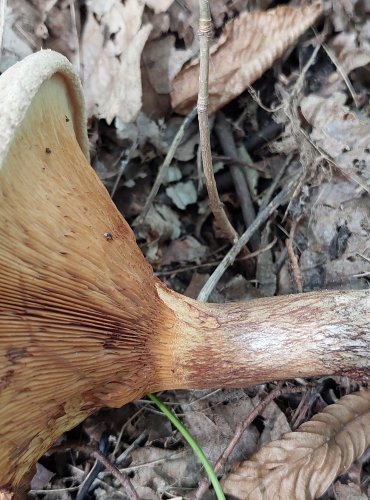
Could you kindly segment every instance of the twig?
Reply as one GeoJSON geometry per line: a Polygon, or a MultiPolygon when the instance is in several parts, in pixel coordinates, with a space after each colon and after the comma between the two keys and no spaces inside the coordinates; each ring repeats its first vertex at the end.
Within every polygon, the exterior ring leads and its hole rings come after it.
{"type": "MultiPolygon", "coordinates": [[[[155,272],[155,276],[172,276],[184,272],[192,271],[197,269],[211,267],[216,266],[222,261],[218,260],[216,261],[208,262],[201,264],[185,266],[181,268],[177,268],[172,270],[155,272]]],[[[276,236],[271,242],[264,247],[257,250],[257,251],[247,254],[244,256],[236,258],[235,261],[242,261],[250,259],[256,257],[261,254],[271,249],[277,242],[276,236]]]]}
{"type": "Polygon", "coordinates": [[[199,146],[197,151],[197,155],[196,159],[197,163],[198,185],[198,193],[200,193],[203,187],[203,178],[202,159],[202,154],[201,147],[199,146]]]}
{"type": "MultiPolygon", "coordinates": [[[[335,55],[325,42],[322,42],[321,45],[324,50],[329,58],[336,68],[338,72],[342,78],[350,93],[356,107],[359,107],[357,96],[354,88],[347,74],[335,55]]],[[[320,36],[315,27],[312,27],[312,30],[317,38],[324,37],[328,34],[323,32],[320,36]]]]}
{"type": "Polygon", "coordinates": [[[199,0],[199,13],[200,11],[199,26],[200,56],[199,63],[199,89],[197,106],[198,112],[199,130],[204,174],[212,212],[218,225],[228,239],[235,244],[239,236],[231,224],[225,212],[217,191],[212,162],[210,143],[210,135],[208,117],[208,89],[209,67],[209,39],[211,36],[212,28],[209,4],[208,0],[199,0]]]}
{"type": "MultiPolygon", "coordinates": [[[[83,481],[80,485],[76,496],[76,500],[83,500],[88,493],[98,475],[104,468],[103,464],[97,459],[96,459],[95,463],[83,481]]],[[[101,435],[99,445],[99,451],[105,455],[107,451],[108,447],[108,436],[109,438],[108,432],[104,431],[101,435]]]]}
{"type": "MultiPolygon", "coordinates": [[[[243,172],[237,164],[230,164],[230,171],[239,201],[245,225],[246,228],[255,220],[256,215],[249,189],[245,176],[243,172]]],[[[227,122],[223,113],[219,112],[217,115],[215,130],[224,153],[230,157],[238,157],[238,153],[229,123],[227,122]]],[[[256,233],[251,237],[250,244],[251,250],[257,250],[260,243],[260,235],[256,233]]]]}
{"type": "Polygon", "coordinates": [[[124,473],[119,470],[101,451],[87,445],[73,444],[69,443],[65,443],[65,444],[55,447],[50,450],[50,453],[60,452],[65,450],[71,448],[76,451],[79,451],[88,455],[94,458],[100,462],[117,480],[125,489],[128,497],[132,500],[140,500],[140,499],[133,486],[128,476],[124,473]]]}
{"type": "Polygon", "coordinates": [[[287,198],[294,189],[298,180],[298,176],[294,176],[285,186],[279,194],[275,196],[271,202],[262,210],[258,214],[256,218],[225,256],[221,262],[209,278],[198,296],[198,300],[202,301],[206,301],[228,267],[234,263],[235,259],[241,250],[247,243],[256,230],[260,228],[261,226],[287,198]]]}
{"type": "Polygon", "coordinates": [[[342,78],[349,91],[352,98],[357,109],[358,107],[359,109],[359,104],[357,96],[354,88],[348,76],[344,70],[334,54],[329,48],[326,43],[323,43],[322,46],[325,51],[332,62],[335,66],[338,72],[342,78]]]}
{"type": "Polygon", "coordinates": [[[125,171],[128,166],[133,155],[137,148],[137,142],[134,140],[129,150],[125,159],[123,161],[122,159],[125,153],[125,150],[122,150],[117,160],[113,163],[112,168],[115,168],[120,162],[120,164],[114,184],[110,193],[111,198],[113,199],[122,177],[125,171]]]}
{"type": "Polygon", "coordinates": [[[303,293],[302,279],[301,272],[299,267],[298,260],[293,247],[294,238],[294,234],[299,221],[299,217],[297,220],[292,221],[289,237],[286,240],[286,246],[290,262],[292,275],[295,286],[298,293],[303,293]]]}
{"type": "Polygon", "coordinates": [[[308,411],[312,406],[314,402],[318,397],[319,391],[312,389],[304,394],[290,421],[290,425],[293,430],[297,429],[304,419],[308,411]]]}
{"type": "Polygon", "coordinates": [[[283,124],[277,123],[274,121],[270,121],[267,125],[248,137],[244,141],[244,145],[248,152],[251,153],[259,149],[268,143],[273,140],[282,133],[284,129],[283,124]]]}
{"type": "MultiPolygon", "coordinates": [[[[287,394],[303,392],[307,390],[307,386],[303,387],[291,387],[283,388],[279,387],[275,389],[262,400],[247,416],[242,422],[237,425],[234,435],[229,444],[213,466],[215,473],[219,473],[223,469],[230,455],[240,440],[244,432],[247,428],[268,405],[276,398],[287,394]]],[[[200,482],[198,488],[194,494],[193,500],[200,500],[206,492],[209,486],[208,478],[204,477],[200,482]]]]}
{"type": "Polygon", "coordinates": [[[70,0],[70,6],[71,20],[73,36],[74,36],[76,45],[75,65],[77,69],[78,74],[80,75],[81,73],[80,50],[79,43],[79,39],[77,26],[77,22],[75,4],[74,0],[70,0]]]}
{"type": "Polygon", "coordinates": [[[2,52],[3,43],[3,39],[5,23],[5,16],[7,5],[7,0],[0,0],[0,56],[2,52]]]}
{"type": "MultiPolygon", "coordinates": [[[[123,434],[123,433],[129,424],[141,413],[145,410],[145,407],[142,407],[134,413],[129,419],[125,421],[121,428],[113,451],[111,455],[113,457],[115,457],[118,452],[119,447],[123,434]]],[[[151,403],[147,402],[149,406],[149,404],[151,403]]]]}
{"type": "Polygon", "coordinates": [[[55,489],[50,489],[46,490],[46,489],[41,490],[33,489],[29,490],[28,494],[32,497],[38,495],[45,495],[49,496],[56,495],[60,495],[60,498],[64,498],[63,497],[66,493],[73,492],[78,490],[79,486],[74,486],[72,487],[61,488],[55,489]]]}
{"type": "MultiPolygon", "coordinates": [[[[178,458],[188,454],[190,450],[188,448],[179,452],[177,451],[172,454],[162,458],[142,463],[132,466],[125,467],[119,470],[122,473],[129,473],[140,469],[146,467],[150,467],[167,462],[170,460],[178,458]]],[[[104,471],[100,473],[100,477],[105,478],[109,473],[108,471],[104,471]]],[[[156,414],[163,416],[163,413],[157,411],[156,414]]]]}
{"type": "Polygon", "coordinates": [[[117,466],[121,465],[128,456],[134,450],[146,439],[148,435],[148,431],[144,430],[116,459],[115,463],[117,466]]]}
{"type": "Polygon", "coordinates": [[[280,169],[275,176],[271,183],[269,187],[264,194],[263,198],[260,205],[260,211],[264,209],[268,204],[274,192],[277,188],[280,182],[280,181],[285,173],[287,168],[290,163],[292,158],[292,154],[291,154],[289,155],[288,155],[280,169]]]}
{"type": "Polygon", "coordinates": [[[175,153],[180,143],[183,138],[185,131],[191,123],[197,114],[197,110],[195,106],[190,113],[186,116],[182,124],[174,138],[163,162],[159,169],[157,176],[150,193],[147,199],[144,207],[140,215],[134,220],[133,225],[137,225],[141,224],[144,220],[159,189],[163,181],[165,174],[173,159],[175,153]]]}
{"type": "Polygon", "coordinates": [[[260,98],[259,94],[255,90],[252,86],[248,86],[248,91],[253,100],[264,110],[269,113],[275,113],[281,109],[282,109],[283,105],[284,104],[280,104],[274,108],[270,108],[264,105],[260,98]]]}

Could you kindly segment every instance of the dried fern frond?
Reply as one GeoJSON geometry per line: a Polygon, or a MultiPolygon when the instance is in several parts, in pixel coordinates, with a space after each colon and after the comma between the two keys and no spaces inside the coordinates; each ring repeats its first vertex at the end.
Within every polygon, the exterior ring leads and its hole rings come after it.
{"type": "Polygon", "coordinates": [[[337,476],[345,472],[355,460],[361,456],[370,444],[370,390],[368,389],[344,397],[337,403],[326,407],[324,411],[316,415],[309,421],[301,425],[297,431],[285,434],[282,439],[270,443],[259,450],[251,459],[240,464],[237,469],[226,477],[223,482],[223,488],[225,493],[240,499],[256,500],[265,499],[283,499],[308,500],[316,498],[324,493],[337,476]]]}

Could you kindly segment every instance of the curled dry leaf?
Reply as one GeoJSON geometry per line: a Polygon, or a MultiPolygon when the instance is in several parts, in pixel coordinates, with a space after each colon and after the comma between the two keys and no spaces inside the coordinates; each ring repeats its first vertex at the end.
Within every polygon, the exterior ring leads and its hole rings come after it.
{"type": "Polygon", "coordinates": [[[142,16],[146,4],[157,13],[162,12],[170,6],[173,0],[146,0],[127,0],[123,3],[119,0],[104,1],[100,0],[93,0],[88,3],[87,21],[83,31],[81,45],[81,54],[83,70],[83,80],[86,104],[88,115],[106,119],[109,124],[115,117],[119,117],[123,122],[129,122],[135,119],[141,108],[142,100],[142,92],[140,63],[142,51],[152,28],[152,24],[142,24],[142,16]]]}
{"type": "Polygon", "coordinates": [[[117,0],[105,3],[94,0],[89,7],[81,44],[81,53],[83,65],[83,80],[87,111],[89,116],[95,115],[100,118],[105,118],[109,124],[116,115],[125,122],[129,122],[135,118],[141,107],[141,101],[142,91],[141,84],[140,61],[142,50],[151,30],[150,23],[142,27],[142,15],[144,8],[144,3],[139,0],[128,0],[123,4],[117,0]]]}
{"type": "MultiPolygon", "coordinates": [[[[211,59],[209,79],[209,112],[213,113],[239,95],[266,71],[301,34],[315,21],[322,11],[321,2],[315,2],[311,5],[306,5],[299,8],[284,6],[266,11],[244,12],[237,18],[227,23],[221,37],[211,50],[211,59]]],[[[179,113],[187,114],[196,103],[198,89],[199,67],[199,59],[192,62],[175,77],[171,94],[172,107],[179,113]]]]}
{"type": "Polygon", "coordinates": [[[253,500],[266,499],[282,499],[293,498],[297,500],[310,500],[322,495],[337,476],[345,472],[356,459],[362,455],[370,443],[370,390],[364,390],[345,397],[335,404],[326,407],[324,411],[316,415],[309,421],[300,426],[298,431],[285,434],[281,440],[272,442],[262,448],[249,460],[244,462],[223,481],[224,492],[237,498],[253,500]]]}

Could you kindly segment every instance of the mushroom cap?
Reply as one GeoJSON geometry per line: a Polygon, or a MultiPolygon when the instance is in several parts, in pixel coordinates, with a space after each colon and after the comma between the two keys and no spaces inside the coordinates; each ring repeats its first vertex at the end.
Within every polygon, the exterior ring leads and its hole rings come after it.
{"type": "Polygon", "coordinates": [[[2,109],[0,116],[0,169],[7,154],[15,132],[22,122],[32,100],[35,96],[43,83],[57,73],[63,77],[68,91],[69,97],[73,105],[73,114],[72,118],[75,135],[81,149],[88,161],[90,161],[86,122],[86,115],[83,92],[80,81],[74,68],[67,58],[60,54],[51,50],[42,50],[29,56],[11,67],[2,74],[0,80],[0,90],[2,109]]]}

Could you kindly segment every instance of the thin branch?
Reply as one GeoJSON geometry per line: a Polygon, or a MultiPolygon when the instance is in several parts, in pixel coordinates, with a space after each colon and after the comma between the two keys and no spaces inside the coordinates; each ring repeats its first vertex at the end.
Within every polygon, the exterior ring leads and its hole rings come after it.
{"type": "Polygon", "coordinates": [[[3,39],[5,23],[5,17],[7,6],[7,0],[0,0],[0,56],[2,52],[3,43],[3,39]]]}
{"type": "Polygon", "coordinates": [[[157,176],[150,193],[147,199],[144,207],[141,214],[137,217],[133,223],[134,226],[142,223],[143,222],[162,183],[165,175],[172,161],[176,151],[179,145],[183,138],[185,132],[188,127],[191,123],[195,117],[198,111],[195,106],[190,113],[186,116],[181,126],[178,131],[173,140],[166,156],[162,164],[159,169],[157,176]]]}
{"type": "MultiPolygon", "coordinates": [[[[356,107],[359,108],[359,103],[357,97],[356,92],[345,70],[341,65],[337,58],[333,52],[324,41],[321,44],[322,47],[331,61],[334,65],[345,83],[354,102],[356,107]]],[[[326,29],[324,33],[319,34],[315,27],[312,27],[312,30],[317,38],[325,39],[327,35],[326,29]]]]}
{"type": "MultiPolygon", "coordinates": [[[[185,266],[181,268],[172,269],[172,270],[154,272],[156,276],[173,276],[180,273],[197,270],[197,269],[217,266],[221,261],[217,259],[217,261],[208,262],[200,264],[194,265],[185,266]]],[[[244,256],[236,258],[235,261],[244,261],[256,257],[265,252],[271,249],[277,242],[276,236],[270,243],[254,252],[247,254],[244,256]]]]}
{"type": "Polygon", "coordinates": [[[281,167],[273,179],[268,189],[264,193],[262,200],[260,204],[260,211],[264,209],[269,203],[274,192],[277,188],[287,169],[291,162],[293,154],[289,154],[286,158],[281,167]]]}
{"type": "Polygon", "coordinates": [[[199,0],[199,7],[200,16],[199,21],[200,63],[199,70],[199,84],[198,101],[197,105],[198,113],[199,128],[204,174],[212,212],[218,225],[228,239],[234,244],[237,240],[239,236],[231,224],[225,212],[217,191],[212,162],[210,143],[210,135],[208,117],[208,89],[209,67],[209,42],[212,32],[212,25],[208,0],[199,0]]]}
{"type": "MultiPolygon", "coordinates": [[[[238,198],[240,205],[246,229],[254,220],[256,215],[246,178],[239,165],[231,164],[230,167],[230,171],[238,198]]],[[[219,112],[217,115],[215,130],[224,153],[228,156],[236,158],[238,157],[238,153],[230,125],[227,121],[223,113],[219,112]]],[[[260,242],[260,235],[256,233],[251,237],[250,246],[253,251],[258,249],[260,242]]]]}
{"type": "Polygon", "coordinates": [[[248,85],[248,91],[253,100],[264,110],[269,113],[275,113],[281,109],[282,109],[283,105],[284,104],[280,104],[273,108],[270,108],[264,105],[260,97],[258,92],[250,85],[249,87],[248,85]]]}
{"type": "Polygon", "coordinates": [[[50,450],[50,453],[60,452],[70,448],[76,451],[79,451],[88,455],[94,458],[100,462],[117,480],[125,489],[128,497],[132,500],[140,500],[140,499],[133,486],[129,478],[125,473],[120,471],[101,451],[90,446],[77,444],[65,443],[65,444],[55,447],[50,450]]]}
{"type": "Polygon", "coordinates": [[[232,247],[212,274],[198,295],[198,300],[202,301],[206,301],[228,267],[233,264],[237,256],[243,247],[246,245],[250,238],[261,226],[288,197],[292,193],[296,186],[299,177],[296,175],[286,184],[280,193],[276,195],[270,203],[262,210],[258,214],[255,220],[247,229],[236,243],[232,247]]]}
{"type": "Polygon", "coordinates": [[[117,466],[121,465],[127,458],[130,454],[131,453],[147,438],[148,434],[148,430],[144,430],[122,453],[118,456],[115,462],[117,466]]]}
{"type": "MultiPolygon", "coordinates": [[[[283,395],[302,392],[306,391],[308,386],[290,387],[284,388],[278,387],[265,397],[247,416],[242,422],[238,424],[235,430],[234,435],[229,444],[216,462],[213,468],[216,473],[220,473],[223,469],[230,455],[240,440],[245,431],[257,417],[274,399],[283,395]]],[[[198,488],[193,496],[193,500],[200,500],[206,492],[210,484],[208,478],[204,477],[200,482],[198,488]]]]}
{"type": "Polygon", "coordinates": [[[75,67],[76,65],[78,75],[81,75],[81,62],[80,53],[79,38],[77,25],[77,21],[75,5],[75,0],[70,0],[70,8],[71,20],[73,36],[75,40],[76,46],[75,63],[75,67]]]}
{"type": "Polygon", "coordinates": [[[292,275],[295,286],[298,293],[303,293],[302,278],[301,272],[299,266],[298,259],[295,253],[293,245],[294,241],[294,236],[297,225],[299,221],[299,217],[298,219],[293,221],[291,227],[289,236],[286,240],[286,246],[290,262],[292,275]]]}
{"type": "MultiPolygon", "coordinates": [[[[83,500],[87,495],[94,482],[98,476],[98,475],[104,468],[103,464],[97,459],[96,459],[94,464],[80,485],[79,489],[76,496],[76,500],[83,500]]],[[[99,443],[99,451],[104,454],[106,454],[108,447],[108,436],[109,438],[108,432],[104,431],[101,436],[99,443]]]]}
{"type": "Polygon", "coordinates": [[[129,150],[125,159],[122,159],[125,153],[125,150],[122,150],[117,160],[113,163],[112,168],[114,168],[120,163],[114,184],[110,193],[111,198],[113,199],[122,177],[130,162],[134,153],[136,152],[137,146],[137,141],[134,140],[129,150]]]}
{"type": "MultiPolygon", "coordinates": [[[[139,415],[145,410],[145,407],[142,407],[134,413],[129,419],[124,422],[120,430],[114,449],[111,455],[113,458],[117,455],[121,440],[124,432],[129,424],[139,415]]],[[[147,402],[149,406],[149,404],[151,403],[147,402]]]]}

